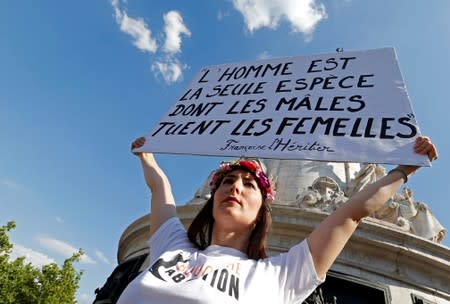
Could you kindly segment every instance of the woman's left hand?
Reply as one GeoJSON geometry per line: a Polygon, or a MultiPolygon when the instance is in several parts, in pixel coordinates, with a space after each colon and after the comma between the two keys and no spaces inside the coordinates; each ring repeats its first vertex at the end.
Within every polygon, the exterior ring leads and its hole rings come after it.
{"type": "Polygon", "coordinates": [[[419,154],[422,155],[427,155],[430,161],[433,161],[438,159],[438,154],[437,150],[435,146],[431,141],[429,137],[425,136],[419,136],[418,138],[417,136],[413,149],[414,147],[414,152],[419,154]]]}

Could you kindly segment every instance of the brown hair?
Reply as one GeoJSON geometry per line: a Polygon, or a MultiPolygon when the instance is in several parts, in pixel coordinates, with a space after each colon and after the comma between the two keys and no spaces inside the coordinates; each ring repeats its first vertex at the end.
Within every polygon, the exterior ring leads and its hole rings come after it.
{"type": "MultiPolygon", "coordinates": [[[[214,192],[192,222],[187,232],[189,238],[192,243],[202,250],[209,246],[211,242],[213,225],[214,225],[213,210],[213,202],[214,192]]],[[[246,253],[248,258],[256,260],[268,257],[267,256],[266,251],[266,242],[268,234],[272,221],[270,212],[270,208],[264,201],[258,213],[256,225],[250,236],[246,253]]]]}

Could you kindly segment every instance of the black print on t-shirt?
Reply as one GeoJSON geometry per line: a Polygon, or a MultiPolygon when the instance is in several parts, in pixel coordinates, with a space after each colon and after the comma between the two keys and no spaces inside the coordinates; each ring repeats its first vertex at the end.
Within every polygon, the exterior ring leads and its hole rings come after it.
{"type": "Polygon", "coordinates": [[[239,276],[240,262],[234,262],[220,269],[216,269],[211,266],[205,264],[193,266],[189,266],[188,259],[184,259],[180,252],[168,261],[161,258],[159,259],[150,267],[149,272],[151,273],[157,278],[163,281],[168,282],[165,278],[170,279],[175,283],[179,283],[196,279],[201,277],[209,286],[238,300],[239,300],[239,276]]]}
{"type": "Polygon", "coordinates": [[[156,261],[149,270],[154,276],[161,280],[166,281],[161,275],[159,271],[161,266],[167,270],[171,268],[180,262],[186,263],[186,262],[190,260],[183,260],[183,256],[181,254],[177,254],[175,257],[168,261],[165,261],[161,258],[156,261]]]}

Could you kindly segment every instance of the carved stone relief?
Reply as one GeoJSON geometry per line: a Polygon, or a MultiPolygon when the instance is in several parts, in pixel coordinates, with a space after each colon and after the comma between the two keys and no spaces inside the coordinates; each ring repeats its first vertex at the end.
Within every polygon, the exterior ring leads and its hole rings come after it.
{"type": "MultiPolygon", "coordinates": [[[[404,188],[402,193],[397,193],[387,202],[383,208],[372,215],[372,217],[397,225],[401,230],[406,231],[438,243],[442,241],[445,235],[445,229],[439,222],[425,203],[414,200],[412,189],[404,188]]],[[[297,196],[296,201],[291,205],[296,205],[300,208],[316,211],[329,213],[334,211],[341,204],[346,202],[350,196],[359,191],[369,184],[386,175],[386,170],[381,166],[377,164],[366,164],[347,185],[345,191],[340,190],[338,183],[328,176],[322,176],[318,178],[304,191],[297,196]]]]}

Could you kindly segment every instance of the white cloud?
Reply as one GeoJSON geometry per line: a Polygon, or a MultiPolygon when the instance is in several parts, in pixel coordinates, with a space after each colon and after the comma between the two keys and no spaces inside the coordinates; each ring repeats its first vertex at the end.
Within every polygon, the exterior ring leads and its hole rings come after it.
{"type": "Polygon", "coordinates": [[[9,180],[3,180],[5,179],[1,180],[0,179],[0,184],[4,185],[5,186],[10,189],[15,190],[24,190],[24,187],[17,183],[13,181],[9,180]]]}
{"type": "Polygon", "coordinates": [[[170,84],[171,83],[176,82],[182,79],[182,71],[187,67],[180,63],[176,58],[167,57],[163,60],[154,62],[151,67],[152,71],[157,75],[159,74],[162,76],[166,83],[170,84]]]}
{"type": "MultiPolygon", "coordinates": [[[[77,253],[78,249],[71,245],[62,241],[55,239],[41,237],[43,238],[38,238],[40,245],[47,249],[59,254],[67,258],[73,255],[76,251],[77,253]]],[[[96,262],[85,253],[81,258],[80,262],[86,264],[96,264],[96,262]]]]}
{"type": "Polygon", "coordinates": [[[158,47],[156,41],[151,36],[151,32],[144,20],[141,18],[136,19],[129,17],[125,11],[120,9],[118,0],[112,0],[111,3],[114,9],[116,22],[120,26],[120,30],[128,34],[134,38],[133,44],[142,51],[147,52],[155,53],[158,47]]]}
{"type": "MultiPolygon", "coordinates": [[[[117,23],[120,27],[120,30],[130,35],[135,39],[134,44],[141,50],[146,52],[155,53],[160,50],[160,54],[159,59],[152,61],[151,68],[156,77],[162,76],[165,82],[169,84],[176,82],[183,79],[183,70],[187,68],[187,65],[180,63],[179,59],[175,56],[181,52],[182,35],[190,37],[191,33],[185,24],[180,13],[174,10],[170,11],[163,15],[164,25],[164,35],[161,35],[165,40],[162,48],[159,50],[157,41],[151,37],[151,32],[144,20],[140,18],[135,19],[128,16],[125,9],[120,9],[120,0],[111,0],[111,4],[114,10],[114,16],[117,23]]],[[[121,2],[126,6],[126,1],[124,0],[121,2]]]]}
{"type": "Polygon", "coordinates": [[[271,55],[266,51],[262,52],[261,54],[259,54],[258,58],[262,60],[271,58],[271,55]]]}
{"type": "Polygon", "coordinates": [[[293,31],[303,33],[309,38],[318,22],[328,17],[324,5],[316,3],[316,0],[233,0],[234,7],[243,15],[247,28],[251,32],[263,27],[268,27],[273,29],[277,28],[281,20],[285,20],[289,22],[293,31]]]}
{"type": "Polygon", "coordinates": [[[220,9],[217,14],[217,19],[220,21],[224,19],[224,18],[229,16],[230,15],[229,12],[222,12],[220,9]]]}
{"type": "Polygon", "coordinates": [[[18,244],[14,244],[13,250],[12,251],[10,257],[11,260],[14,260],[19,257],[25,257],[25,262],[33,264],[36,267],[43,267],[41,266],[48,264],[53,263],[56,261],[51,258],[39,252],[35,251],[32,249],[22,246],[18,244]]]}
{"type": "Polygon", "coordinates": [[[165,25],[164,29],[166,37],[164,46],[164,50],[166,53],[173,54],[177,53],[181,51],[181,34],[188,36],[192,35],[188,28],[184,25],[183,20],[180,14],[176,11],[170,11],[163,16],[165,25]]]}
{"type": "Polygon", "coordinates": [[[109,260],[102,251],[99,250],[95,250],[95,254],[99,260],[105,263],[106,264],[111,264],[109,260]]]}
{"type": "Polygon", "coordinates": [[[82,303],[92,303],[94,301],[94,297],[89,295],[85,293],[82,293],[79,297],[79,302],[82,303]]]}
{"type": "Polygon", "coordinates": [[[165,82],[169,84],[179,81],[183,78],[183,70],[187,68],[187,65],[181,63],[175,55],[181,51],[181,34],[188,36],[192,35],[188,28],[184,24],[181,15],[176,11],[170,11],[163,16],[165,27],[164,27],[166,39],[165,40],[163,51],[166,54],[161,58],[152,63],[151,68],[155,75],[156,76],[162,76],[165,82]]]}

